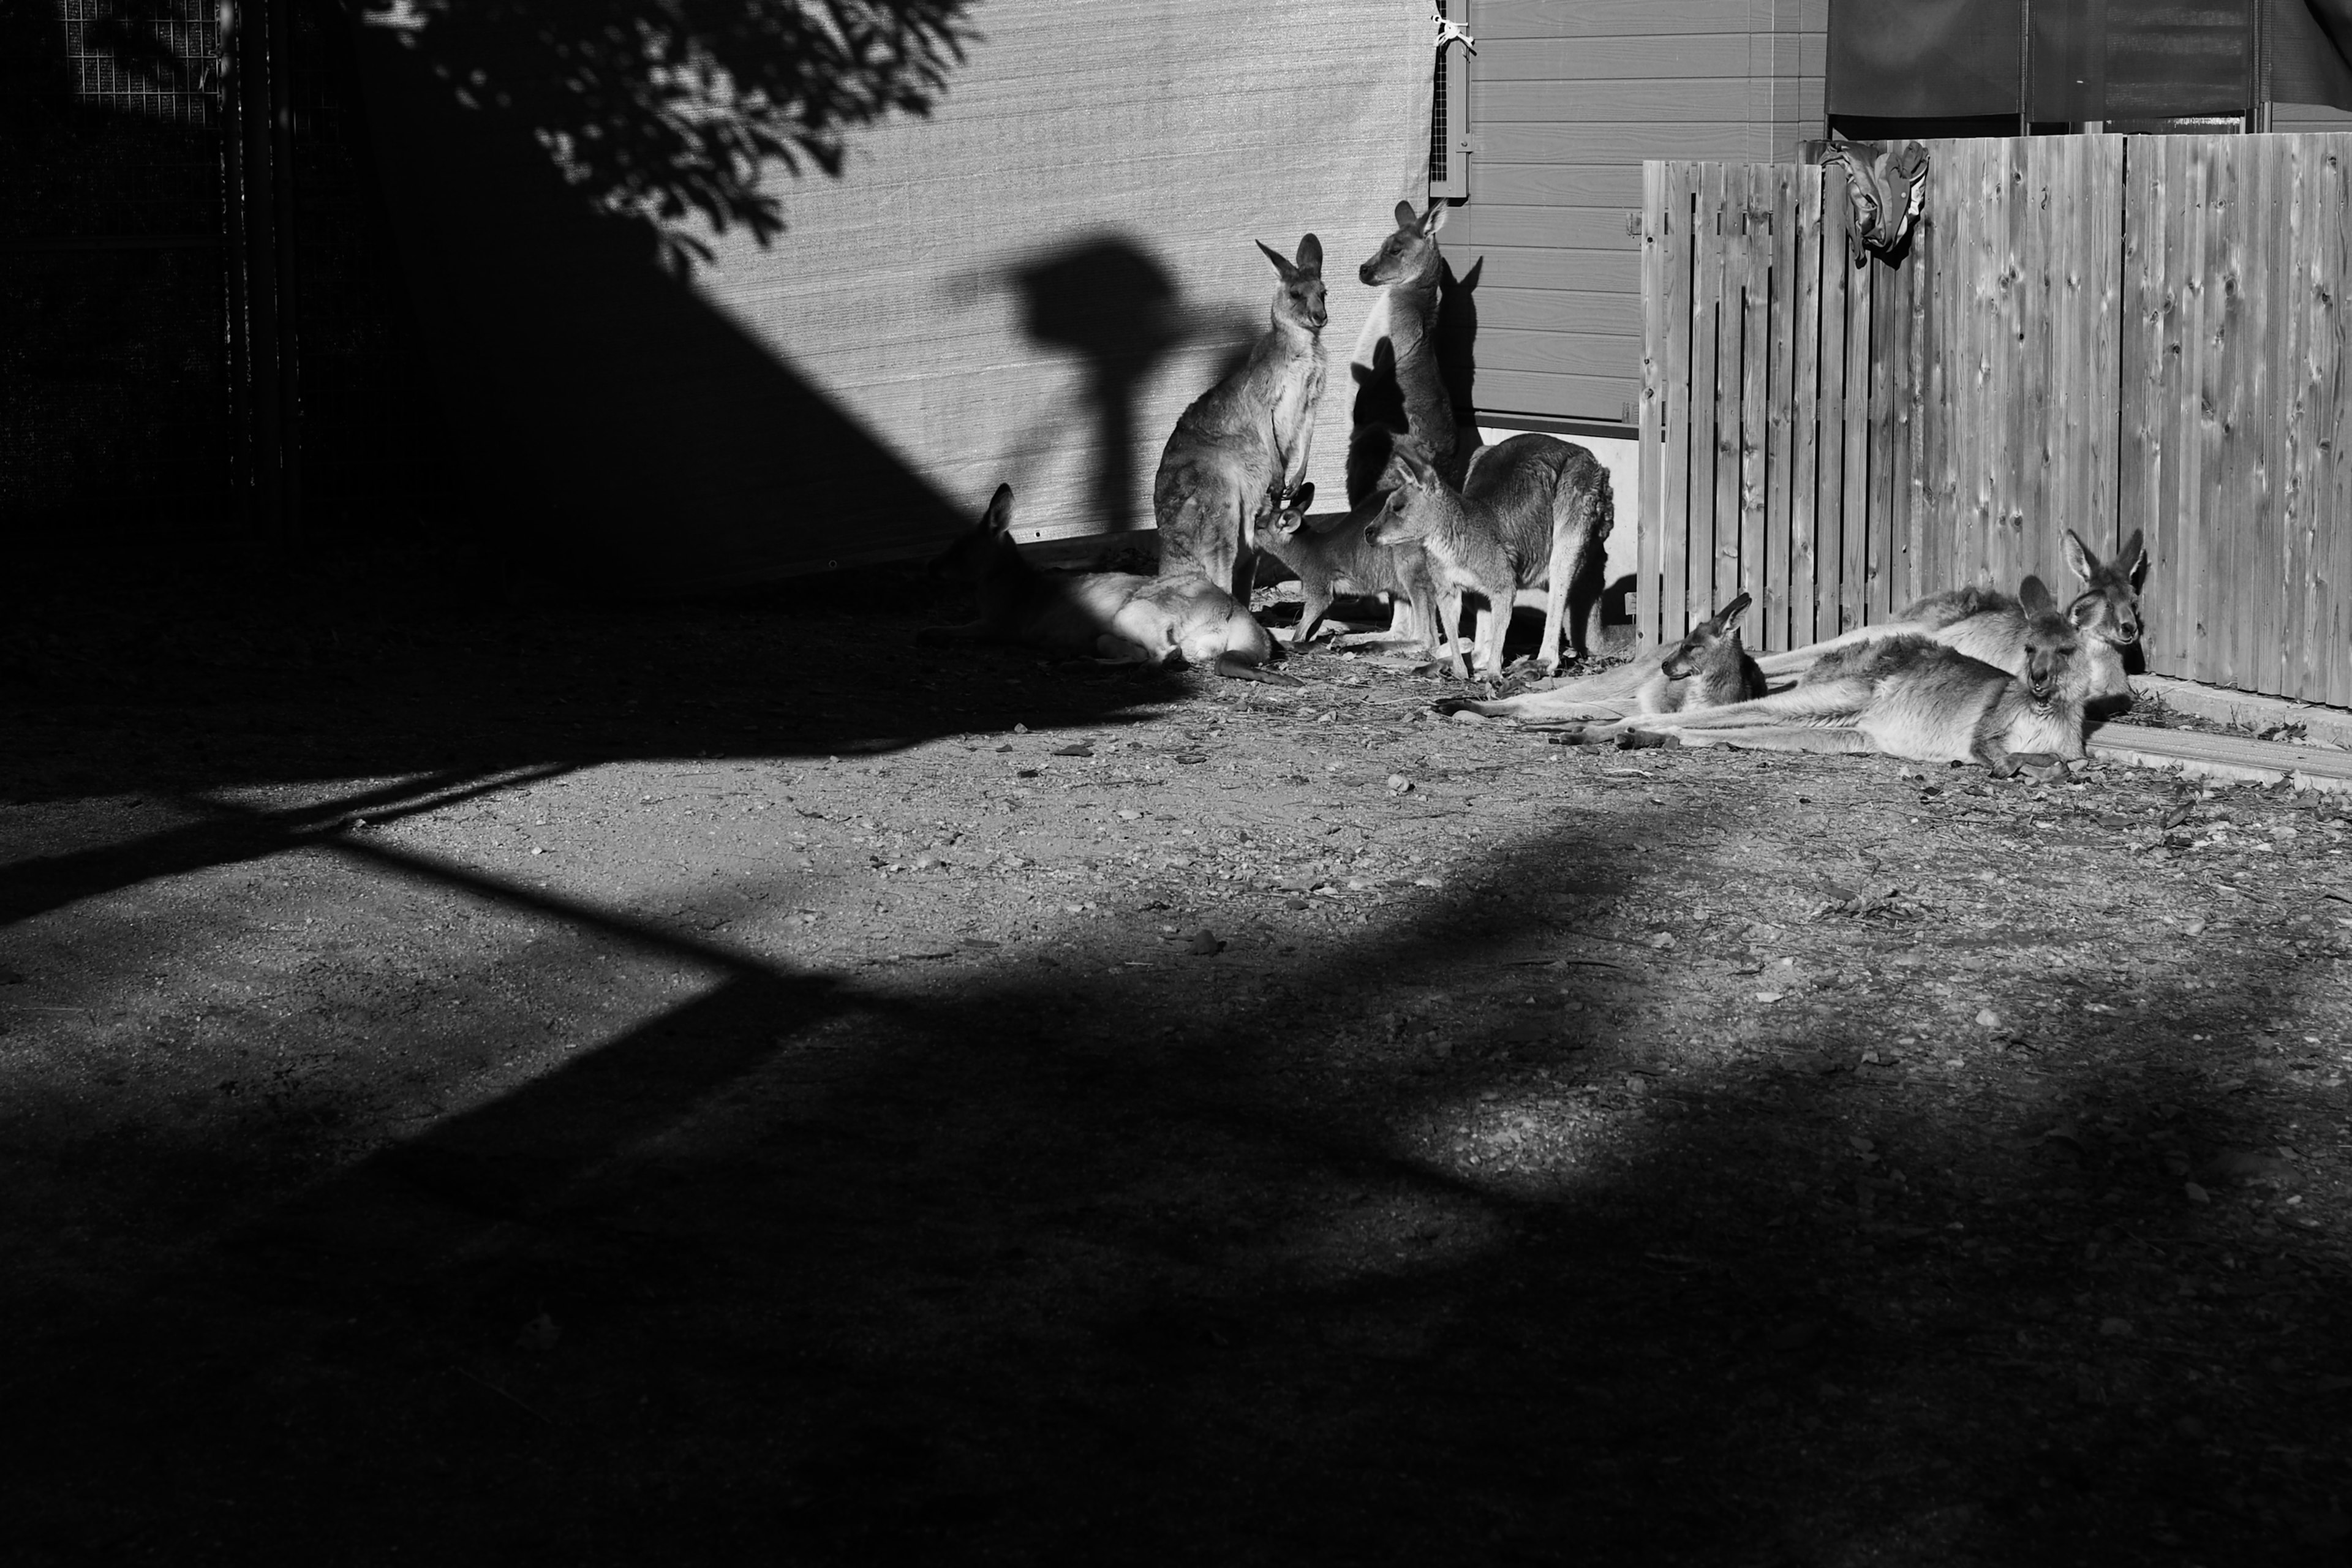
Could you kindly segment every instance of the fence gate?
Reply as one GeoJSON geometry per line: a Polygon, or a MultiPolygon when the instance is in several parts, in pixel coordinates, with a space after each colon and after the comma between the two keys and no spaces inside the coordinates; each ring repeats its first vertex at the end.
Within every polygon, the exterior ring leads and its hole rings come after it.
{"type": "Polygon", "coordinates": [[[2103,555],[2143,528],[2150,548],[2146,656],[2151,671],[2352,705],[2352,566],[2345,326],[2339,287],[2352,267],[2351,136],[2000,138],[1934,142],[1925,216],[1900,266],[1846,261],[1844,179],[1810,166],[1657,163],[1646,164],[1639,627],[1644,641],[1664,640],[1742,590],[1754,595],[1753,645],[1783,649],[1890,616],[1917,594],[1980,580],[2009,588],[2030,571],[2066,592],[2062,541],[2070,527],[2103,555]]]}

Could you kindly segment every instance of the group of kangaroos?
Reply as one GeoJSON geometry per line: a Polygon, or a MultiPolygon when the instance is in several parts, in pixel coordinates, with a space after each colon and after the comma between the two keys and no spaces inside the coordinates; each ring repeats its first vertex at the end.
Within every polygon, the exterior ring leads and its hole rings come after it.
{"type": "MultiPolygon", "coordinates": [[[[1259,242],[1279,276],[1268,327],[1241,364],[1182,412],[1162,451],[1152,493],[1161,557],[1157,574],[1052,572],[1027,563],[1012,539],[1013,491],[1001,484],[981,521],[936,563],[971,575],[980,601],[977,621],[925,632],[927,641],[1007,642],[1118,663],[1189,664],[1236,678],[1297,684],[1276,669],[1277,643],[1247,608],[1264,551],[1299,578],[1304,602],[1289,648],[1305,649],[1339,594],[1387,595],[1396,607],[1395,630],[1464,679],[1501,675],[1504,635],[1519,594],[1541,592],[1546,619],[1536,663],[1547,678],[1558,671],[1564,632],[1573,658],[1587,653],[1569,596],[1586,579],[1614,524],[1608,472],[1588,448],[1547,435],[1519,434],[1491,447],[1463,441],[1436,358],[1444,205],[1433,199],[1423,212],[1400,201],[1395,229],[1358,269],[1364,286],[1387,289],[1386,334],[1374,359],[1386,396],[1359,395],[1347,459],[1348,509],[1311,516],[1310,445],[1326,377],[1321,242],[1308,233],[1290,258],[1259,242]],[[1468,602],[1476,600],[1471,654],[1465,661],[1459,627],[1468,602]]],[[[1444,700],[1438,708],[1566,728],[1565,739],[1834,752],[1876,752],[1921,762],[1979,762],[2003,771],[2028,758],[2082,759],[2087,720],[2130,705],[2124,658],[2139,635],[2138,587],[2147,564],[2138,532],[2104,563],[2069,530],[2064,556],[2083,589],[2063,607],[2042,579],[2028,575],[2014,596],[1979,585],[1934,594],[1906,607],[1895,620],[1759,660],[1746,653],[1738,624],[1750,602],[1744,593],[1648,659],[1511,698],[1444,700]]]]}

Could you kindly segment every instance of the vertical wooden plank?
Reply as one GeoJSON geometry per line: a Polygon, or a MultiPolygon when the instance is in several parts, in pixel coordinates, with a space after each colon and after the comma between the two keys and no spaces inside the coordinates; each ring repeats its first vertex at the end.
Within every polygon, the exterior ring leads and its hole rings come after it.
{"type": "Polygon", "coordinates": [[[1664,484],[1665,425],[1664,400],[1676,384],[1671,374],[1664,319],[1670,236],[1668,232],[1667,169],[1663,161],[1648,160],[1643,164],[1642,291],[1643,339],[1643,384],[1638,429],[1637,471],[1640,494],[1633,615],[1637,648],[1647,649],[1658,646],[1659,574],[1665,515],[1664,484]]]}
{"type": "Polygon", "coordinates": [[[2237,287],[2242,302],[2239,338],[2242,349],[2231,389],[2236,404],[2224,431],[2232,478],[2228,489],[2238,500],[2231,559],[2236,613],[2229,618],[2232,682],[2242,689],[2274,692],[2276,674],[2264,648],[2276,636],[2278,527],[2271,473],[2274,340],[2273,329],[2275,213],[2273,179],[2275,137],[2234,138],[2230,153],[2239,170],[2241,200],[2237,287]]]}
{"type": "Polygon", "coordinates": [[[2177,460],[2168,491],[2175,551],[2162,590],[2177,652],[2177,664],[2168,673],[2196,679],[2205,672],[2206,642],[2198,607],[2197,581],[2206,568],[2201,505],[2207,447],[2204,435],[2210,335],[2207,324],[2206,236],[2212,224],[2210,169],[2205,140],[2181,139],[2167,147],[2168,165],[2179,194],[2170,204],[2183,220],[2166,257],[2170,292],[2179,310],[2172,340],[2180,363],[2173,385],[2171,450],[2177,460]]]}
{"type": "Polygon", "coordinates": [[[1867,404],[1864,616],[1869,622],[1883,622],[1890,617],[1896,566],[1894,549],[1894,454],[1898,424],[1893,389],[1898,384],[1901,334],[1897,332],[1899,271],[1874,258],[1866,271],[1870,280],[1867,404]]]}
{"type": "Polygon", "coordinates": [[[2305,697],[2305,649],[2308,632],[2308,588],[2314,563],[2310,489],[2315,475],[2310,461],[2315,395],[2311,376],[2310,329],[2317,303],[2311,288],[2315,247],[2310,217],[2315,191],[2310,188],[2304,137],[2273,136],[2273,184],[2279,225],[2268,286],[2273,289],[2273,333],[2276,346],[2271,431],[2273,488],[2279,536],[2279,554],[2269,565],[2277,584],[2276,634],[2262,653],[2271,671],[2271,689],[2288,696],[2305,697]]]}
{"type": "Polygon", "coordinates": [[[2125,138],[2102,135],[2092,147],[2089,247],[2084,268],[2085,393],[2091,426],[2086,437],[2088,471],[2082,478],[2084,536],[2104,559],[2114,554],[2126,531],[2120,522],[2119,496],[2123,406],[2123,185],[2125,138]]]}
{"type": "Polygon", "coordinates": [[[1669,369],[1664,450],[1664,494],[1660,535],[1661,556],[1654,604],[1649,616],[1662,641],[1683,636],[1680,619],[1685,608],[1696,428],[1704,426],[1696,367],[1697,263],[1702,253],[1696,165],[1676,161],[1666,165],[1667,238],[1671,242],[1662,312],[1669,369]]]}
{"type": "Polygon", "coordinates": [[[1822,170],[1814,165],[1798,170],[1794,293],[1796,342],[1792,361],[1791,403],[1794,424],[1790,489],[1790,598],[1786,624],[1776,622],[1769,631],[1784,639],[1766,646],[1778,649],[1800,646],[1815,638],[1818,594],[1819,468],[1823,414],[1822,363],[1823,238],[1822,170]]]}
{"type": "Polygon", "coordinates": [[[1715,492],[1710,513],[1711,544],[1706,570],[1694,573],[1691,593],[1693,615],[1705,616],[1736,595],[1739,575],[1744,305],[1749,252],[1746,234],[1749,165],[1712,165],[1721,183],[1719,227],[1720,289],[1717,321],[1715,492]]]}
{"type": "Polygon", "coordinates": [[[1957,300],[1965,290],[1964,245],[1968,221],[1964,162],[1969,142],[1931,143],[1931,170],[1917,248],[1925,247],[1928,268],[1914,287],[1914,316],[1919,380],[1919,464],[1915,472],[1915,504],[1920,509],[1922,542],[1915,595],[1940,591],[1954,582],[1952,512],[1957,480],[1953,394],[1961,384],[1958,341],[1952,329],[1957,300]]]}
{"type": "Polygon", "coordinates": [[[2028,531],[2041,527],[2049,512],[2054,460],[2065,412],[2054,317],[2062,306],[2059,275],[2065,264],[2066,212],[2051,208],[2062,200],[2068,136],[2022,139],[2016,201],[2011,205],[2014,264],[2009,324],[2012,352],[2003,364],[2014,395],[2005,400],[2010,487],[2000,506],[1998,583],[2008,589],[2036,564],[2029,549],[2028,531]]]}
{"type": "Polygon", "coordinates": [[[1839,626],[1842,631],[1864,624],[1867,618],[1869,437],[1870,433],[1871,265],[1856,269],[1848,259],[1845,265],[1847,286],[1845,303],[1845,362],[1842,391],[1843,450],[1841,458],[1839,626]]]}
{"type": "Polygon", "coordinates": [[[1763,588],[1759,608],[1748,623],[1759,631],[1753,646],[1778,647],[1786,646],[1791,560],[1791,458],[1798,411],[1794,404],[1797,321],[1795,279],[1801,171],[1795,164],[1781,164],[1772,170],[1771,205],[1774,215],[1768,340],[1770,355],[1766,463],[1763,588]]]}
{"type": "Polygon", "coordinates": [[[2172,533],[2176,552],[2161,586],[2168,624],[2173,626],[2178,663],[2168,673],[2190,679],[2207,677],[2205,632],[2200,617],[2197,580],[2207,570],[2202,517],[2203,473],[2209,453],[2205,434],[2210,339],[2207,320],[2207,231],[2213,226],[2211,172],[2206,138],[2184,139],[2167,149],[2168,168],[2181,194],[2170,204],[2183,220],[2166,259],[2179,318],[2173,336],[2181,365],[2176,378],[2175,424],[2171,449],[2178,460],[2167,499],[2172,508],[2172,533]]]}
{"type": "Polygon", "coordinates": [[[2244,599],[2239,549],[2244,537],[2249,474],[2237,437],[2246,415],[2242,396],[2250,346],[2246,334],[2247,181],[2235,153],[2235,139],[2214,138],[2206,146],[2211,193],[2205,261],[2208,353],[2201,441],[2205,450],[2199,512],[2206,547],[2199,610],[2209,652],[2204,679],[2232,687],[2239,681],[2238,647],[2231,631],[2244,599]]]}
{"type": "Polygon", "coordinates": [[[1922,211],[1903,279],[1903,387],[1899,395],[1903,415],[1903,445],[1895,469],[1895,488],[1903,527],[1903,590],[1895,612],[1928,591],[1928,563],[1931,560],[1931,515],[1926,495],[1933,450],[1928,445],[1928,352],[1927,301],[1936,284],[1936,227],[1922,211]]]}
{"type": "Polygon", "coordinates": [[[1759,163],[1746,168],[1743,235],[1744,277],[1742,304],[1738,560],[1730,594],[1718,595],[1717,606],[1743,591],[1760,600],[1764,592],[1767,456],[1769,442],[1767,395],[1772,352],[1769,300],[1774,233],[1780,224],[1774,200],[1775,169],[1759,163]]]}
{"type": "Polygon", "coordinates": [[[2233,138],[2215,149],[2231,185],[2222,243],[2216,255],[2219,289],[2227,303],[2218,408],[2219,482],[2207,512],[2218,548],[2213,563],[2223,600],[2211,607],[2222,684],[2250,689],[2253,679],[2246,626],[2261,603],[2261,406],[2259,396],[2266,321],[2258,281],[2266,255],[2266,188],[2253,141],[2233,138]]]}
{"type": "Polygon", "coordinates": [[[1821,339],[1819,355],[1821,426],[1816,476],[1816,524],[1814,542],[1815,622],[1809,640],[1827,639],[1840,631],[1841,574],[1843,558],[1843,517],[1849,280],[1853,275],[1844,243],[1846,194],[1843,178],[1824,176],[1820,225],[1821,339]]]}
{"type": "MultiPolygon", "coordinates": [[[[2122,317],[2116,510],[2120,534],[2142,528],[2150,562],[2149,584],[2155,586],[2158,553],[2168,545],[2169,532],[2158,508],[2169,471],[2165,410],[2169,407],[2168,385],[2179,363],[2168,347],[2176,314],[2166,288],[2165,256],[2180,220],[2166,205],[2164,138],[2124,138],[2122,317]]],[[[2144,616],[2142,647],[2151,668],[2163,657],[2158,640],[2168,630],[2144,616]]]]}
{"type": "Polygon", "coordinates": [[[1724,408],[1722,383],[1722,308],[1726,291],[1725,166],[1717,162],[1698,163],[1692,298],[1692,462],[1687,561],[1682,582],[1669,585],[1669,615],[1664,635],[1680,637],[1692,619],[1708,613],[1704,601],[1712,591],[1724,408]]]}
{"type": "Polygon", "coordinates": [[[2352,396],[2346,395],[2345,377],[2352,373],[2352,316],[2347,316],[2343,291],[2352,285],[2352,134],[2327,135],[2319,159],[2321,204],[2320,285],[2327,298],[2312,322],[2316,374],[2326,393],[2323,417],[2315,421],[2315,446],[2325,483],[2316,492],[2324,529],[2315,574],[2313,626],[2315,661],[2323,666],[2326,701],[2338,706],[2352,706],[2352,396]]]}
{"type": "Polygon", "coordinates": [[[1955,588],[1977,580],[1985,567],[1994,445],[1990,424],[2000,412],[1990,394],[1990,355],[1998,321],[1996,233],[2006,221],[1998,172],[2003,165],[2004,140],[1988,138],[1970,148],[1963,206],[1966,216],[1965,249],[1949,307],[1953,313],[1955,371],[1961,380],[1954,391],[1953,428],[1956,437],[1952,572],[1945,585],[1955,588]]]}

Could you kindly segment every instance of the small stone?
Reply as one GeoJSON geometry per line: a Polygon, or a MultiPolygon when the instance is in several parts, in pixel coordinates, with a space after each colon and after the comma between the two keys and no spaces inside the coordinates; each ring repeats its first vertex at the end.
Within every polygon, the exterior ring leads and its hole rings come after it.
{"type": "Polygon", "coordinates": [[[2206,1205],[2210,1203],[2210,1194],[2204,1187],[2193,1181],[2183,1183],[2183,1193],[2188,1201],[2195,1205],[2206,1205]]]}
{"type": "Polygon", "coordinates": [[[1451,716],[1454,722],[1461,724],[1478,725],[1487,721],[1484,716],[1466,710],[1454,711],[1451,716]]]}
{"type": "Polygon", "coordinates": [[[2133,1334],[2135,1329],[2129,1321],[2120,1317],[2109,1317],[2103,1319],[2099,1326],[2099,1331],[2103,1336],[2116,1337],[2127,1337],[2133,1334]]]}
{"type": "Polygon", "coordinates": [[[1993,1010],[1988,1008],[1979,1011],[1975,1020],[1979,1026],[1990,1029],[1999,1027],[2001,1020],[1993,1010]]]}
{"type": "Polygon", "coordinates": [[[1013,732],[1019,734],[1025,734],[1029,732],[1028,727],[1024,723],[1017,723],[1013,727],[1013,732]]]}
{"type": "Polygon", "coordinates": [[[1216,937],[1213,931],[1207,928],[1203,928],[1195,933],[1188,945],[1187,952],[1193,956],[1211,956],[1219,952],[1225,944],[1216,937]]]}
{"type": "Polygon", "coordinates": [[[1654,949],[1663,951],[1675,946],[1675,939],[1672,931],[1659,931],[1650,938],[1649,945],[1654,949]]]}
{"type": "Polygon", "coordinates": [[[1411,792],[1414,786],[1413,782],[1402,773],[1391,773],[1385,782],[1389,792],[1401,795],[1411,792]]]}

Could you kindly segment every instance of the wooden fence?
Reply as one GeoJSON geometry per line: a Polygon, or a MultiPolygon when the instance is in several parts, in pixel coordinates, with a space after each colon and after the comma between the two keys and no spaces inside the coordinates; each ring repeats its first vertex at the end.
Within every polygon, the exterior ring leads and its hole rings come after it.
{"type": "Polygon", "coordinates": [[[2069,527],[2105,556],[2138,527],[2148,538],[2146,658],[2150,671],[2352,706],[2352,409],[2343,288],[2352,283],[2352,135],[2230,137],[2060,137],[1932,142],[1926,214],[1902,264],[1853,269],[1844,258],[1844,181],[1813,167],[1652,162],[1646,167],[1638,618],[1644,641],[1668,638],[1741,590],[1753,594],[1752,644],[1781,649],[1891,616],[1918,594],[1982,579],[2010,588],[2028,571],[2068,590],[2060,542],[2069,527]]]}

